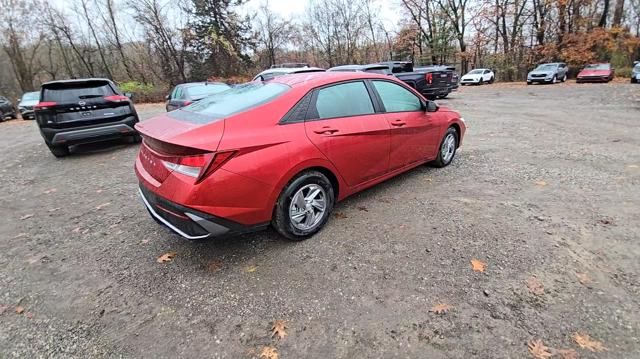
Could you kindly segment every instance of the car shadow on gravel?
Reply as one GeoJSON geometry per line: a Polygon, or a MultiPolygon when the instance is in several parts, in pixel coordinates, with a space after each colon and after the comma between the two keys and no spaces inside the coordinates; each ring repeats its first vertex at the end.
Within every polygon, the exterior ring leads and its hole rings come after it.
{"type": "Polygon", "coordinates": [[[138,146],[138,143],[132,143],[130,139],[124,138],[125,139],[120,139],[84,144],[76,145],[70,147],[70,157],[83,157],[90,156],[95,154],[102,153],[116,152],[131,146],[138,146]]]}

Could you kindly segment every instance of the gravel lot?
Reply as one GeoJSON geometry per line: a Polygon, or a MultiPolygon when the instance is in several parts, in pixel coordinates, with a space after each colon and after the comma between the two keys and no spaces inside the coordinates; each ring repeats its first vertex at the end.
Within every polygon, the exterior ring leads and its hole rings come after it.
{"type": "MultiPolygon", "coordinates": [[[[301,244],[284,241],[272,231],[224,240],[186,241],[154,223],[136,195],[137,181],[132,168],[138,145],[117,143],[79,148],[73,156],[58,160],[49,153],[33,122],[11,121],[0,124],[0,206],[0,357],[198,357],[257,358],[265,346],[276,347],[281,358],[528,358],[527,342],[539,339],[549,348],[575,350],[580,358],[638,358],[640,343],[640,87],[624,83],[584,85],[568,84],[533,86],[515,83],[465,88],[440,102],[461,111],[469,127],[463,147],[452,165],[444,169],[419,168],[340,203],[325,230],[301,244]],[[597,353],[578,346],[573,334],[587,334],[607,349],[597,353]],[[272,321],[286,320],[288,336],[282,339],[271,338],[272,321]],[[178,253],[172,262],[160,264],[156,258],[169,251],[178,253]],[[453,308],[439,315],[429,310],[441,302],[453,308]],[[472,259],[487,263],[485,272],[472,271],[472,259]]],[[[163,105],[138,106],[144,119],[163,111],[163,105]]]]}

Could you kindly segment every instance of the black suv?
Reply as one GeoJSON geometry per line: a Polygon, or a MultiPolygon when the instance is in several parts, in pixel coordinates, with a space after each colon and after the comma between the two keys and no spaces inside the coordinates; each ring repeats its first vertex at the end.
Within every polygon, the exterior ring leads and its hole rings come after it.
{"type": "Polygon", "coordinates": [[[47,82],[41,86],[40,101],[34,108],[38,126],[45,142],[54,156],[61,157],[69,154],[69,146],[74,145],[109,140],[127,136],[132,138],[135,142],[140,142],[140,136],[133,126],[140,121],[133,104],[129,97],[124,95],[113,82],[107,79],[90,78],[47,82]]]}

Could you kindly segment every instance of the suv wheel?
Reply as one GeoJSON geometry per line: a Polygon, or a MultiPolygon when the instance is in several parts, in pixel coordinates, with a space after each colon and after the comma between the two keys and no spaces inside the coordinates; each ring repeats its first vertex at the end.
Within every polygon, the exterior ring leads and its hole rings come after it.
{"type": "Polygon", "coordinates": [[[335,201],[335,193],[332,184],[325,175],[317,171],[307,171],[297,176],[285,186],[277,201],[272,222],[273,227],[282,235],[290,240],[297,241],[307,239],[319,231],[327,222],[335,201]]]}
{"type": "Polygon", "coordinates": [[[69,155],[69,150],[68,146],[63,146],[47,145],[52,154],[56,157],[63,157],[69,155]]]}
{"type": "Polygon", "coordinates": [[[553,84],[556,84],[558,80],[557,79],[557,75],[554,75],[552,81],[553,84]]]}
{"type": "Polygon", "coordinates": [[[432,165],[439,168],[444,167],[450,164],[455,156],[456,151],[458,146],[458,134],[455,128],[450,127],[445,134],[441,142],[436,160],[432,162],[432,165]]]}
{"type": "Polygon", "coordinates": [[[566,82],[567,79],[567,75],[565,74],[562,79],[561,81],[564,82],[566,82]]]}

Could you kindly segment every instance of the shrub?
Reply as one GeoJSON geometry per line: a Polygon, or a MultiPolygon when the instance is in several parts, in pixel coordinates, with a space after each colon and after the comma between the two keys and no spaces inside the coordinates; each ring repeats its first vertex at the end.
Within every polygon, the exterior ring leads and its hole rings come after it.
{"type": "Polygon", "coordinates": [[[140,103],[145,102],[159,102],[163,101],[167,91],[163,86],[158,86],[151,84],[143,83],[135,81],[127,81],[119,84],[121,91],[125,93],[133,93],[133,100],[140,103]]]}
{"type": "Polygon", "coordinates": [[[629,78],[631,77],[632,69],[631,67],[623,67],[621,68],[615,68],[615,73],[616,77],[620,77],[629,78]]]}

